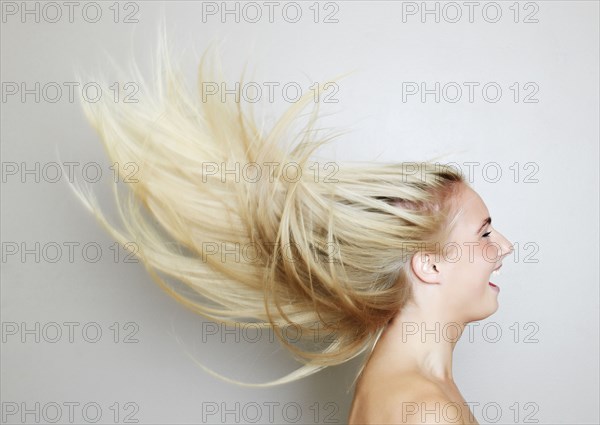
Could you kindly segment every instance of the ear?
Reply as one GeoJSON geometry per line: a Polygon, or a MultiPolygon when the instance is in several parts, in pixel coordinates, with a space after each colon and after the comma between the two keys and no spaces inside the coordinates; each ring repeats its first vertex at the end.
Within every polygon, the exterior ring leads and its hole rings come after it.
{"type": "Polygon", "coordinates": [[[440,283],[439,263],[434,261],[434,256],[430,254],[425,254],[421,252],[416,252],[413,256],[411,260],[411,266],[414,273],[421,281],[428,283],[440,283]]]}

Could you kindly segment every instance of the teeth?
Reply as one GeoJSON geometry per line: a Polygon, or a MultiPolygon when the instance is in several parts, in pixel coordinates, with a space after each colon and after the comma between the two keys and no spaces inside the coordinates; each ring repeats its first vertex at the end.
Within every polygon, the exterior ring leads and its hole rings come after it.
{"type": "Polygon", "coordinates": [[[500,270],[495,270],[491,273],[494,275],[499,276],[500,274],[500,270]]]}

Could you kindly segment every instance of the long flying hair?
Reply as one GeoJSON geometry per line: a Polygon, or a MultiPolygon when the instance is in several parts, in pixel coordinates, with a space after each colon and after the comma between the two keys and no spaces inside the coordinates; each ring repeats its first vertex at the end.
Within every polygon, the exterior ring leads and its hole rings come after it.
{"type": "Polygon", "coordinates": [[[113,237],[137,256],[157,283],[180,303],[213,321],[230,325],[246,324],[270,329],[303,366],[278,380],[255,384],[239,382],[211,372],[223,379],[240,385],[262,387],[287,383],[310,375],[325,367],[341,364],[363,353],[367,354],[355,378],[355,383],[388,322],[411,298],[411,256],[418,251],[438,254],[450,233],[459,208],[451,202],[464,177],[457,170],[431,162],[320,164],[310,160],[316,149],[338,136],[315,138],[318,104],[303,130],[290,134],[292,125],[314,95],[308,92],[281,116],[269,131],[257,127],[253,114],[229,96],[226,101],[207,94],[205,82],[224,82],[222,70],[206,51],[201,57],[198,73],[198,92],[192,95],[171,58],[165,36],[161,35],[151,83],[146,82],[136,65],[133,70],[144,99],[138,103],[116,103],[106,96],[96,103],[82,103],[85,115],[99,135],[112,163],[119,164],[119,175],[125,179],[135,170],[126,201],[121,200],[115,183],[115,200],[123,225],[121,229],[108,221],[91,191],[72,186],[81,201],[93,213],[113,237]],[[288,341],[289,326],[300,341],[288,341]],[[175,280],[179,285],[170,284],[165,277],[175,280]]]}

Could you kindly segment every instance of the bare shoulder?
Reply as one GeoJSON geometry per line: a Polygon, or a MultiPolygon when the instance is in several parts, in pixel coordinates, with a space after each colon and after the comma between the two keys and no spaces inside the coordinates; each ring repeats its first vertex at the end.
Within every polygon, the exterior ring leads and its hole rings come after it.
{"type": "Polygon", "coordinates": [[[426,379],[419,375],[416,374],[412,375],[406,375],[402,381],[390,393],[389,405],[393,413],[393,423],[427,424],[434,423],[437,425],[454,424],[453,425],[464,423],[460,418],[460,407],[450,400],[441,388],[436,384],[426,379]]]}
{"type": "Polygon", "coordinates": [[[419,424],[454,425],[467,423],[462,418],[463,414],[461,406],[457,403],[450,400],[441,392],[433,391],[435,392],[428,392],[401,400],[399,399],[390,405],[392,413],[392,422],[400,424],[419,424]]]}
{"type": "Polygon", "coordinates": [[[353,423],[404,424],[430,424],[443,425],[450,424],[454,425],[466,423],[462,419],[463,413],[457,403],[453,403],[438,385],[417,374],[405,374],[390,376],[385,380],[380,380],[376,385],[370,385],[369,390],[364,392],[365,396],[356,406],[353,423]]]}

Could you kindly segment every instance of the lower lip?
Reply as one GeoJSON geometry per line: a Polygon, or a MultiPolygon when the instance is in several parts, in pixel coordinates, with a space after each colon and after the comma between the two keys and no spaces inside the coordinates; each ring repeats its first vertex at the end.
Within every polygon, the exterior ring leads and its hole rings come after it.
{"type": "Polygon", "coordinates": [[[494,284],[491,282],[489,282],[489,286],[493,288],[491,289],[493,289],[499,292],[500,291],[499,287],[494,284]]]}

